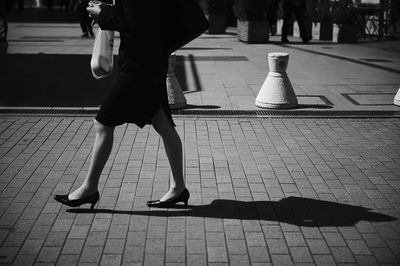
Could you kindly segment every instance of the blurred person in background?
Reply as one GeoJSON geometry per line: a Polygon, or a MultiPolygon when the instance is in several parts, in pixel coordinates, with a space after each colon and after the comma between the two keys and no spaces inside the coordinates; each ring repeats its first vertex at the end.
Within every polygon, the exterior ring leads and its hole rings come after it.
{"type": "Polygon", "coordinates": [[[94,37],[94,35],[92,25],[92,20],[89,16],[89,12],[88,12],[87,8],[89,5],[89,0],[79,0],[77,4],[77,12],[79,17],[82,33],[81,37],[85,38],[90,37],[94,37]]]}
{"type": "Polygon", "coordinates": [[[0,42],[5,43],[7,42],[8,27],[7,20],[7,15],[8,11],[14,2],[11,0],[0,0],[0,42]]]}
{"type": "Polygon", "coordinates": [[[281,39],[283,43],[289,43],[288,37],[289,28],[292,24],[293,15],[297,21],[299,28],[300,32],[300,36],[302,39],[303,43],[308,43],[311,39],[311,33],[307,29],[306,25],[307,5],[307,0],[283,0],[282,5],[283,10],[284,14],[284,20],[282,28],[282,34],[281,39]]]}
{"type": "Polygon", "coordinates": [[[70,0],[61,0],[60,2],[60,6],[59,11],[62,11],[64,8],[65,12],[68,12],[70,7],[70,0]]]}
{"type": "Polygon", "coordinates": [[[267,16],[271,33],[271,35],[275,35],[277,31],[277,24],[278,16],[279,4],[280,0],[272,0],[270,3],[270,7],[269,5],[267,16]]]}

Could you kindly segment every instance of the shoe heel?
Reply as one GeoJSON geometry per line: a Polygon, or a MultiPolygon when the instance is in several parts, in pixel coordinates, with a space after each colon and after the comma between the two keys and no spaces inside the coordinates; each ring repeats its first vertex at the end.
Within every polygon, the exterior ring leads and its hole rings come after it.
{"type": "Polygon", "coordinates": [[[189,198],[190,196],[190,194],[188,190],[185,190],[185,192],[186,192],[183,196],[182,202],[184,203],[185,207],[187,207],[189,198]]]}
{"type": "Polygon", "coordinates": [[[96,205],[97,202],[95,202],[91,203],[90,211],[91,210],[93,210],[95,205],[96,205]]]}

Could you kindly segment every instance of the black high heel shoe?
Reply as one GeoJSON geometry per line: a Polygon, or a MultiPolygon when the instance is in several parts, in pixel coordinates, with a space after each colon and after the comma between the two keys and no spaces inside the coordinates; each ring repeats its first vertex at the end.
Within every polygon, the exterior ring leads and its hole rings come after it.
{"type": "Polygon", "coordinates": [[[97,202],[98,202],[99,198],[99,193],[97,190],[96,192],[86,197],[79,199],[73,200],[69,200],[68,198],[68,194],[66,195],[55,195],[54,198],[57,201],[61,203],[70,207],[77,207],[81,205],[89,203],[91,204],[91,208],[89,209],[93,210],[94,207],[97,202]]]}
{"type": "Polygon", "coordinates": [[[188,202],[190,195],[189,191],[185,188],[185,190],[179,195],[175,197],[165,201],[156,200],[148,201],[147,204],[148,207],[163,208],[168,208],[173,207],[176,203],[181,202],[182,202],[185,204],[185,208],[188,204],[188,202]]]}

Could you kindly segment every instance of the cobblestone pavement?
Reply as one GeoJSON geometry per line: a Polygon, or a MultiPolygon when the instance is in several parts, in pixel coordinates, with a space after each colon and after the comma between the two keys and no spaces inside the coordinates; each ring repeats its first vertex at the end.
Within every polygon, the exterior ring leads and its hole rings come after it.
{"type": "Polygon", "coordinates": [[[66,193],[80,184],[87,170],[94,137],[91,117],[41,117],[1,116],[0,121],[0,263],[19,265],[75,265],[163,265],[292,265],[399,265],[400,261],[400,178],[400,120],[396,119],[211,119],[176,118],[177,128],[184,142],[185,175],[191,195],[188,208],[183,206],[167,210],[146,208],[146,200],[160,197],[167,188],[169,172],[168,163],[159,137],[149,125],[142,130],[130,124],[116,128],[114,148],[100,181],[101,200],[93,212],[86,206],[76,209],[62,206],[51,198],[54,193],[66,193]]]}

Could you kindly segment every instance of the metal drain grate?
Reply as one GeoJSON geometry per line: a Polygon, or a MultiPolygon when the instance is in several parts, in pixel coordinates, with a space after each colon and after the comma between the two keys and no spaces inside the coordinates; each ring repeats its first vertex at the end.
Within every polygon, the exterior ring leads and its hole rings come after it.
{"type": "Polygon", "coordinates": [[[179,110],[174,110],[171,112],[175,115],[188,116],[215,117],[273,117],[286,117],[290,118],[297,117],[301,117],[305,118],[310,117],[332,117],[336,118],[345,117],[363,117],[367,118],[372,117],[400,117],[400,111],[332,111],[310,110],[188,110],[183,109],[179,110]]]}
{"type": "MultiPolygon", "coordinates": [[[[222,118],[272,118],[276,117],[283,118],[400,118],[400,111],[337,111],[331,110],[327,111],[323,110],[278,110],[274,109],[268,110],[264,109],[260,110],[208,110],[186,109],[182,109],[178,110],[172,110],[172,115],[180,117],[188,117],[211,118],[221,117],[222,118]]],[[[88,109],[74,108],[39,108],[25,109],[10,108],[6,109],[0,109],[0,115],[27,115],[32,116],[36,115],[41,116],[95,116],[98,110],[97,108],[88,109]]]]}

